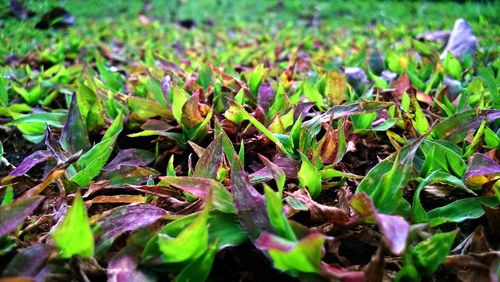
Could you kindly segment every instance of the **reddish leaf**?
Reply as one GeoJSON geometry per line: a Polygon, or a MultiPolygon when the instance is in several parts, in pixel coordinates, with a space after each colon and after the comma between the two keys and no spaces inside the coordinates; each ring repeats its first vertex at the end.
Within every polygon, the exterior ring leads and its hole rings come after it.
{"type": "Polygon", "coordinates": [[[403,92],[408,91],[411,85],[410,86],[410,81],[406,73],[402,73],[400,77],[395,81],[393,87],[395,88],[394,92],[394,96],[398,99],[401,99],[403,92]]]}
{"type": "Polygon", "coordinates": [[[231,172],[231,192],[238,214],[239,219],[241,224],[248,234],[251,239],[256,239],[259,235],[261,233],[265,231],[271,231],[272,229],[266,213],[265,199],[252,185],[249,180],[248,176],[244,170],[238,156],[235,154],[231,172]]]}
{"type": "Polygon", "coordinates": [[[329,265],[323,262],[322,262],[321,266],[321,270],[324,275],[334,280],[332,281],[337,281],[339,280],[343,282],[362,282],[366,281],[364,273],[361,271],[352,271],[344,269],[340,267],[337,267],[333,265],[329,265]]]}
{"type": "Polygon", "coordinates": [[[202,177],[214,179],[217,177],[218,170],[222,161],[224,157],[222,145],[222,134],[219,134],[210,144],[205,150],[199,159],[195,167],[193,176],[198,177],[202,177]]]}

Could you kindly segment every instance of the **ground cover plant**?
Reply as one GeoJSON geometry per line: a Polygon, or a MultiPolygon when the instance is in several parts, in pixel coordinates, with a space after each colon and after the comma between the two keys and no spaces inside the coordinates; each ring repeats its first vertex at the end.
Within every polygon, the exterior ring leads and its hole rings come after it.
{"type": "Polygon", "coordinates": [[[1,281],[351,281],[498,281],[500,270],[499,238],[500,234],[500,111],[498,41],[498,3],[327,1],[216,1],[88,1],[3,1],[0,12],[0,276],[1,281]]]}

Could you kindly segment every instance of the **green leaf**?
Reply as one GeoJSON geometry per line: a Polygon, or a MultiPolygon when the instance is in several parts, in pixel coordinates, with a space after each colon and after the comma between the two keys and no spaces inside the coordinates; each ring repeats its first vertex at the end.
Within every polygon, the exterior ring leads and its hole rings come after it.
{"type": "Polygon", "coordinates": [[[77,193],[73,202],[73,204],[64,218],[61,223],[57,225],[51,235],[54,241],[61,251],[61,258],[70,258],[74,255],[78,255],[86,257],[92,257],[94,252],[94,240],[84,203],[79,193],[77,193]]]}
{"type": "Polygon", "coordinates": [[[0,206],[5,206],[9,205],[13,202],[14,198],[14,193],[13,189],[11,185],[9,185],[6,189],[1,203],[0,206]]]}
{"type": "Polygon", "coordinates": [[[495,197],[475,197],[471,198],[467,198],[455,201],[445,206],[433,209],[427,213],[428,222],[432,226],[436,226],[448,222],[461,222],[470,219],[475,219],[483,216],[485,212],[483,206],[487,206],[491,208],[496,208],[499,204],[499,199],[495,197]]]}
{"type": "Polygon", "coordinates": [[[416,190],[413,198],[412,209],[412,217],[414,222],[425,222],[427,219],[427,215],[420,201],[420,193],[425,187],[427,185],[435,183],[441,183],[456,187],[457,187],[475,195],[475,193],[468,189],[462,181],[456,177],[445,172],[438,170],[433,172],[424,179],[419,185],[416,190]]]}
{"type": "Polygon", "coordinates": [[[175,279],[176,282],[186,282],[205,281],[210,273],[217,251],[217,241],[216,243],[211,244],[205,253],[182,269],[181,271],[175,279]]]}
{"type": "Polygon", "coordinates": [[[275,192],[268,186],[264,183],[264,188],[266,203],[266,208],[268,217],[271,224],[274,229],[279,236],[291,241],[298,241],[283,211],[282,200],[281,196],[279,192],[275,192]]]}
{"type": "Polygon", "coordinates": [[[251,124],[255,127],[270,140],[276,144],[284,153],[285,151],[286,153],[285,148],[278,138],[274,136],[272,132],[271,132],[261,123],[255,118],[247,112],[246,111],[242,106],[231,100],[229,100],[229,105],[233,108],[235,113],[242,116],[245,119],[249,120],[251,124]]]}
{"type": "Polygon", "coordinates": [[[172,119],[172,114],[169,109],[158,102],[153,100],[134,96],[127,97],[127,102],[131,112],[137,114],[140,118],[145,120],[154,117],[160,117],[164,119],[172,119]]]}
{"type": "Polygon", "coordinates": [[[182,117],[183,107],[186,102],[190,97],[190,96],[186,91],[181,88],[177,86],[174,86],[173,89],[172,94],[173,92],[172,101],[172,112],[173,116],[178,123],[181,124],[182,117]]]}
{"type": "Polygon", "coordinates": [[[394,153],[385,159],[370,170],[366,176],[360,183],[357,188],[356,193],[366,193],[372,200],[378,211],[385,214],[392,214],[396,213],[404,216],[408,214],[410,210],[409,204],[403,197],[403,190],[411,178],[413,161],[416,151],[428,135],[422,135],[410,145],[406,146],[398,153],[394,153]]]}
{"type": "Polygon", "coordinates": [[[255,98],[258,94],[258,90],[266,72],[263,65],[261,64],[254,68],[254,69],[250,75],[248,82],[248,86],[250,91],[255,98]]]}
{"type": "Polygon", "coordinates": [[[108,128],[100,142],[94,146],[77,160],[77,166],[81,168],[76,174],[72,176],[70,180],[76,183],[80,186],[87,186],[93,178],[97,176],[101,171],[102,167],[104,166],[112,152],[114,145],[119,134],[123,128],[121,112],[116,118],[111,126],[108,128]]]}
{"type": "Polygon", "coordinates": [[[213,74],[211,69],[209,65],[207,64],[205,64],[201,70],[201,71],[198,72],[198,77],[197,81],[199,85],[203,87],[204,90],[208,90],[207,89],[210,84],[211,83],[213,74]]]}
{"type": "MultiPolygon", "coordinates": [[[[444,145],[446,143],[440,143],[436,141],[426,140],[420,147],[425,156],[425,161],[420,173],[421,176],[425,177],[431,172],[437,170],[442,170],[449,173],[456,175],[454,176],[462,177],[465,172],[467,167],[464,161],[461,156],[448,147],[444,145]]],[[[454,146],[451,143],[450,146],[454,146]]]]}
{"type": "Polygon", "coordinates": [[[462,71],[462,68],[459,61],[450,53],[452,52],[448,52],[443,62],[443,66],[445,69],[447,74],[448,74],[455,79],[460,80],[462,71]]]}
{"type": "Polygon", "coordinates": [[[322,187],[322,180],[321,175],[319,171],[308,159],[304,154],[300,153],[301,158],[302,162],[300,169],[297,174],[301,188],[307,188],[307,189],[313,198],[319,195],[321,191],[322,187]]]}
{"type": "Polygon", "coordinates": [[[267,250],[269,255],[273,261],[274,267],[282,271],[286,271],[308,273],[320,273],[320,267],[322,255],[322,250],[325,238],[322,234],[316,233],[310,234],[298,242],[293,242],[268,233],[263,233],[257,240],[256,245],[261,249],[267,250]]]}
{"type": "Polygon", "coordinates": [[[7,78],[3,77],[2,76],[0,72],[0,104],[7,105],[8,103],[8,96],[7,85],[9,81],[7,78]]]}
{"type": "Polygon", "coordinates": [[[434,50],[430,45],[423,42],[417,41],[419,40],[412,39],[412,44],[418,52],[424,55],[431,56],[434,54],[434,50]]]}
{"type": "Polygon", "coordinates": [[[170,224],[161,230],[157,238],[159,249],[161,252],[165,261],[169,263],[175,263],[179,262],[192,261],[204,254],[206,252],[209,243],[208,238],[208,228],[207,223],[209,212],[209,205],[207,204],[202,212],[197,215],[195,220],[185,228],[178,233],[170,224]]]}
{"type": "Polygon", "coordinates": [[[442,263],[447,256],[450,251],[455,238],[457,233],[455,230],[451,232],[437,234],[419,243],[413,248],[411,248],[411,254],[416,267],[424,276],[428,276],[435,272],[442,263]]]}
{"type": "Polygon", "coordinates": [[[78,105],[83,119],[86,123],[87,129],[90,131],[94,129],[98,125],[104,124],[104,120],[100,113],[104,110],[102,104],[102,103],[96,93],[89,87],[82,83],[80,83],[76,92],[78,105]]]}
{"type": "Polygon", "coordinates": [[[104,82],[109,88],[109,89],[114,91],[117,92],[121,92],[123,87],[123,78],[120,73],[111,71],[105,66],[105,62],[103,58],[99,55],[97,55],[96,58],[96,66],[101,77],[104,82]]]}
{"type": "Polygon", "coordinates": [[[489,148],[499,148],[500,146],[500,134],[497,134],[492,130],[488,127],[486,127],[484,131],[484,140],[486,144],[489,148]]]}
{"type": "Polygon", "coordinates": [[[310,101],[315,103],[318,108],[322,109],[325,107],[323,99],[323,97],[316,87],[313,84],[310,80],[306,80],[302,85],[303,93],[303,95],[309,99],[310,101]]]}
{"type": "Polygon", "coordinates": [[[498,93],[497,85],[498,85],[497,81],[495,81],[495,78],[493,70],[489,67],[485,67],[481,65],[478,68],[478,72],[479,76],[486,84],[490,92],[490,94],[493,100],[497,107],[500,106],[500,96],[498,93]]]}
{"type": "Polygon", "coordinates": [[[418,101],[415,96],[416,95],[411,95],[410,100],[411,98],[411,107],[414,113],[414,125],[417,131],[422,135],[426,133],[430,128],[430,126],[426,117],[420,106],[418,101]]]}

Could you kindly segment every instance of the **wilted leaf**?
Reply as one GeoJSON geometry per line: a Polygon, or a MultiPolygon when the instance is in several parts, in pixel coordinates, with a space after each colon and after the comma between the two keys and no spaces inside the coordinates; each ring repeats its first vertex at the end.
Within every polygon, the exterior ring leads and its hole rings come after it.
{"type": "MultiPolygon", "coordinates": [[[[326,96],[331,103],[335,104],[339,104],[345,100],[347,84],[345,76],[334,71],[330,71],[327,75],[326,92],[326,96]]],[[[354,83],[354,79],[352,82],[354,83]]]]}
{"type": "Polygon", "coordinates": [[[174,177],[169,176],[161,178],[160,184],[168,184],[188,193],[192,194],[206,201],[209,201],[211,195],[211,202],[214,208],[226,213],[236,213],[236,209],[234,205],[230,194],[223,185],[216,181],[211,179],[198,177],[174,177]]]}
{"type": "Polygon", "coordinates": [[[269,109],[271,101],[275,98],[275,94],[271,84],[268,80],[264,80],[259,87],[257,98],[257,102],[259,106],[263,109],[264,113],[267,113],[269,109]]]}

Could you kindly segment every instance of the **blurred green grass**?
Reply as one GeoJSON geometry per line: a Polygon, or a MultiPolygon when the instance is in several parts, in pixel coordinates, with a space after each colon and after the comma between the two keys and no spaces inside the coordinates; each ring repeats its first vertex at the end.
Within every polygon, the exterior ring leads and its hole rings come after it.
{"type": "MultiPolygon", "coordinates": [[[[171,22],[191,19],[199,25],[208,21],[222,29],[258,27],[264,29],[270,29],[278,24],[292,26],[303,29],[310,27],[311,23],[318,23],[331,29],[336,27],[357,28],[373,24],[398,27],[402,26],[411,27],[417,32],[438,29],[451,29],[456,18],[464,18],[470,22],[476,34],[488,44],[498,42],[500,5],[500,1],[456,3],[452,2],[390,1],[359,0],[347,1],[308,0],[260,0],[244,1],[222,0],[150,0],[150,8],[145,14],[166,26],[171,22]]],[[[127,21],[136,21],[144,6],[144,1],[134,0],[127,1],[105,0],[90,0],[86,1],[70,0],[29,0],[21,1],[26,7],[37,13],[35,17],[24,21],[7,16],[10,0],[0,0],[0,23],[4,26],[0,30],[0,38],[4,46],[0,48],[1,56],[10,52],[18,54],[25,53],[48,39],[60,36],[58,31],[40,31],[33,28],[42,14],[57,6],[65,7],[75,16],[76,24],[74,28],[85,30],[90,22],[112,22],[127,28],[127,21]]]]}

